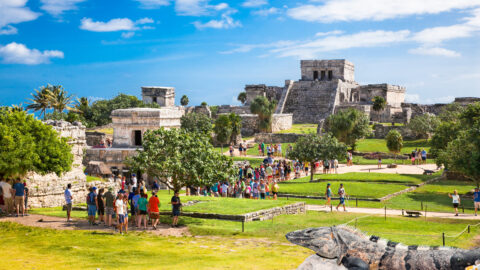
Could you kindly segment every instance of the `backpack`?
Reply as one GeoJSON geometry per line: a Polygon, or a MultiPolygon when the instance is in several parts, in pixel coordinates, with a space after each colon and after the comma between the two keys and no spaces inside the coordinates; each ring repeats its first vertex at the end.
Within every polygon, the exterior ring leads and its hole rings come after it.
{"type": "Polygon", "coordinates": [[[93,193],[89,193],[87,197],[87,204],[92,205],[96,204],[95,203],[95,195],[93,193]]]}

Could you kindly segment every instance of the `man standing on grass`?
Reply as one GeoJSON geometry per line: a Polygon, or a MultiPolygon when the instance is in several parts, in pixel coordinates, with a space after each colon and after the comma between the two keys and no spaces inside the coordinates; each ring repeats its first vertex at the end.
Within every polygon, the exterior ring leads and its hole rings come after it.
{"type": "Polygon", "coordinates": [[[105,226],[112,226],[112,217],[114,213],[114,198],[115,200],[113,193],[112,194],[113,188],[111,187],[109,187],[107,192],[103,196],[105,200],[105,226]]]}
{"type": "Polygon", "coordinates": [[[156,227],[159,220],[159,212],[160,202],[156,194],[156,192],[152,191],[152,195],[149,200],[148,203],[149,212],[149,216],[152,222],[153,229],[156,230],[156,227]]]}
{"type": "Polygon", "coordinates": [[[71,184],[69,183],[66,188],[64,194],[66,206],[67,216],[67,222],[70,222],[71,220],[72,202],[73,198],[71,190],[71,184]]]}
{"type": "Polygon", "coordinates": [[[172,214],[173,218],[172,223],[172,227],[178,227],[178,218],[180,214],[181,202],[179,196],[179,192],[175,192],[174,196],[171,198],[172,210],[172,214]]]}
{"type": "Polygon", "coordinates": [[[118,226],[119,232],[123,235],[123,229],[125,225],[124,206],[123,196],[125,196],[121,193],[120,193],[115,203],[117,218],[118,216],[118,226]]]}
{"type": "Polygon", "coordinates": [[[95,192],[96,188],[97,187],[92,187],[88,190],[90,191],[88,195],[87,196],[87,202],[88,214],[89,224],[92,225],[98,225],[95,223],[95,219],[97,210],[98,203],[97,200],[97,196],[95,192]]]}
{"type": "Polygon", "coordinates": [[[345,197],[346,195],[345,190],[342,183],[341,185],[340,183],[340,189],[339,187],[338,193],[340,201],[336,208],[338,212],[340,205],[343,205],[344,211],[346,211],[345,201],[345,197]]]}
{"type": "Polygon", "coordinates": [[[19,180],[21,179],[17,179],[15,184],[14,184],[13,188],[15,191],[14,196],[15,194],[15,201],[16,213],[17,218],[20,214],[20,208],[21,210],[21,216],[23,217],[25,213],[24,214],[25,208],[24,210],[25,200],[25,191],[23,183],[19,180]]]}
{"type": "Polygon", "coordinates": [[[480,209],[480,192],[478,186],[477,188],[476,186],[475,191],[473,195],[475,211],[475,216],[477,216],[477,211],[479,207],[480,209]]]}

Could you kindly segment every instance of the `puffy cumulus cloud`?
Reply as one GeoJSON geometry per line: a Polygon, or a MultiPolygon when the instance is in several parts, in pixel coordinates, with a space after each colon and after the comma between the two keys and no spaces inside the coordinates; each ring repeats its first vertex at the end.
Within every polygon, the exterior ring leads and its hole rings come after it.
{"type": "Polygon", "coordinates": [[[53,50],[48,50],[42,51],[35,49],[29,49],[23,44],[13,42],[6,45],[0,45],[0,57],[3,63],[10,64],[24,64],[29,65],[46,64],[50,63],[50,58],[63,58],[64,56],[63,51],[53,50]]]}
{"type": "MultiPolygon", "coordinates": [[[[138,26],[141,25],[150,24],[154,22],[154,20],[150,18],[143,18],[136,21],[135,22],[127,18],[120,18],[112,19],[106,22],[94,21],[90,18],[83,18],[81,21],[80,29],[96,32],[108,32],[123,31],[127,31],[132,32],[140,29],[138,26]]],[[[126,37],[130,37],[134,35],[132,35],[127,33],[123,33],[122,36],[126,37]]],[[[151,29],[154,27],[144,26],[140,28],[143,29],[151,29]]]]}
{"type": "Polygon", "coordinates": [[[170,5],[170,0],[135,0],[135,1],[140,3],[140,7],[144,9],[154,9],[162,6],[166,6],[170,5]]]}
{"type": "Polygon", "coordinates": [[[409,50],[409,53],[423,55],[439,56],[454,57],[459,57],[460,53],[454,51],[439,47],[421,47],[409,50]]]}
{"type": "Polygon", "coordinates": [[[17,29],[10,24],[16,24],[24,22],[31,21],[37,19],[40,14],[32,11],[26,6],[27,0],[0,0],[0,35],[15,34],[17,33],[17,29]]]}
{"type": "Polygon", "coordinates": [[[55,16],[59,16],[60,15],[64,12],[69,10],[73,10],[77,9],[77,4],[86,1],[84,0],[41,0],[42,5],[41,8],[50,14],[55,16]]]}
{"type": "Polygon", "coordinates": [[[219,20],[211,20],[209,21],[204,23],[197,21],[193,23],[196,28],[201,30],[202,29],[208,28],[221,29],[226,29],[238,27],[242,26],[240,22],[233,19],[230,15],[233,12],[226,12],[221,15],[221,19],[219,20]]]}
{"type": "Polygon", "coordinates": [[[324,1],[316,1],[324,3],[320,5],[310,4],[302,5],[288,10],[287,15],[295,19],[316,22],[354,21],[369,20],[380,21],[382,20],[424,14],[437,14],[448,11],[465,9],[480,6],[480,1],[476,0],[420,0],[350,0],[328,0],[324,1]]]}
{"type": "Polygon", "coordinates": [[[317,37],[333,35],[339,35],[344,33],[344,31],[338,30],[332,30],[334,31],[323,32],[319,32],[314,35],[317,37]]]}
{"type": "Polygon", "coordinates": [[[252,12],[252,14],[262,16],[267,16],[280,13],[280,11],[279,9],[274,7],[271,7],[267,9],[263,9],[257,10],[252,12]]]}
{"type": "Polygon", "coordinates": [[[267,0],[248,0],[242,3],[243,8],[244,7],[257,7],[269,4],[267,0]]]}

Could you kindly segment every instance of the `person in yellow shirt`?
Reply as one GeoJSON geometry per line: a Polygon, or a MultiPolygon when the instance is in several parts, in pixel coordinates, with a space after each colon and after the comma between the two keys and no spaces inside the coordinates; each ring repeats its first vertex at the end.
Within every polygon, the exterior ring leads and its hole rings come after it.
{"type": "Polygon", "coordinates": [[[279,189],[279,185],[278,185],[276,180],[274,180],[271,185],[271,189],[270,189],[272,192],[274,201],[275,200],[277,200],[277,196],[279,189]]]}

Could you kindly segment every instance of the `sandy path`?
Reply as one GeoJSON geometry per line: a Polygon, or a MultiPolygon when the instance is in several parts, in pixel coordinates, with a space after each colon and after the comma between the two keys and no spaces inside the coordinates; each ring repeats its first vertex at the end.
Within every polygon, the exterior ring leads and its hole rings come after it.
{"type": "MultiPolygon", "coordinates": [[[[109,228],[103,226],[105,225],[91,226],[89,225],[87,219],[74,219],[70,222],[66,222],[65,218],[31,214],[33,215],[22,217],[4,217],[0,218],[0,222],[8,222],[6,221],[15,222],[27,226],[64,230],[84,230],[101,231],[113,233],[119,233],[113,227],[109,228]]],[[[147,228],[147,232],[157,235],[168,236],[189,236],[190,234],[187,227],[183,226],[179,228],[171,228],[170,225],[164,224],[158,224],[157,230],[153,230],[151,226],[147,228]]],[[[142,232],[145,230],[133,228],[130,222],[129,227],[129,232],[135,231],[138,232],[142,232]]]]}
{"type": "MultiPolygon", "coordinates": [[[[427,217],[443,218],[452,219],[459,219],[474,220],[480,222],[480,216],[475,216],[472,214],[464,214],[460,213],[459,216],[454,216],[453,211],[451,213],[433,212],[427,212],[427,217]]],[[[384,215],[386,211],[382,208],[364,208],[348,207],[347,205],[347,212],[354,213],[362,213],[368,215],[384,215]]],[[[312,211],[331,212],[330,207],[325,208],[324,206],[318,205],[306,205],[306,209],[312,211]]],[[[402,210],[387,209],[387,215],[394,216],[402,216],[402,210]]],[[[334,204],[333,211],[337,211],[335,208],[335,202],[334,204]]],[[[423,213],[421,217],[424,217],[425,212],[419,212],[423,213]]],[[[341,212],[344,209],[339,208],[341,212]]]]}

